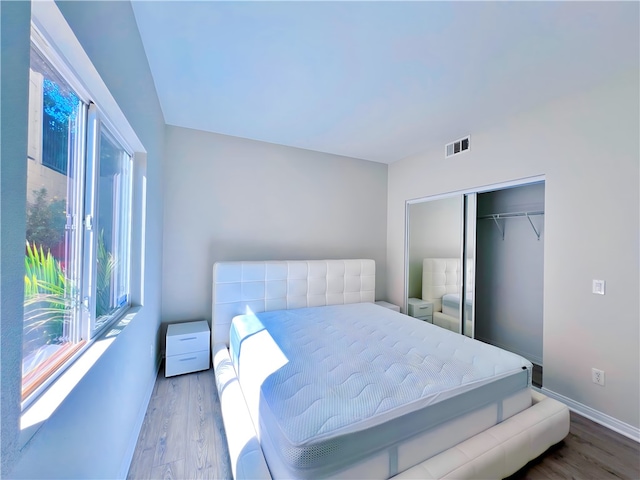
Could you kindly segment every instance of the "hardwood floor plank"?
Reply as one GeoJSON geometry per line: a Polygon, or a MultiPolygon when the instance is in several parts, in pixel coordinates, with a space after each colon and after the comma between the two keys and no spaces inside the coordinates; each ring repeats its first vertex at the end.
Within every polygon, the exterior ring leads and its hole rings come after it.
{"type": "Polygon", "coordinates": [[[153,449],[155,450],[156,445],[161,435],[160,427],[162,426],[163,405],[164,397],[152,396],[149,403],[138,440],[137,446],[140,450],[153,449]]]}
{"type": "Polygon", "coordinates": [[[164,377],[160,380],[161,384],[158,388],[158,391],[161,392],[158,400],[162,405],[155,416],[156,421],[154,423],[155,428],[154,437],[156,438],[153,465],[162,465],[166,463],[164,459],[167,448],[167,439],[171,423],[172,415],[176,407],[176,382],[175,377],[166,379],[164,377]]]}
{"type": "Polygon", "coordinates": [[[572,419],[574,430],[585,442],[587,441],[598,445],[602,450],[610,455],[623,459],[623,463],[628,463],[638,458],[638,443],[611,430],[607,429],[597,428],[595,423],[576,414],[572,419]]]}
{"type": "Polygon", "coordinates": [[[152,395],[160,397],[164,397],[167,393],[171,384],[172,379],[174,379],[177,377],[172,377],[166,378],[164,375],[164,364],[162,364],[157,376],[156,385],[156,392],[152,395]]]}
{"type": "Polygon", "coordinates": [[[213,402],[211,391],[205,386],[212,381],[206,374],[200,372],[188,375],[190,387],[187,430],[189,439],[186,457],[187,478],[201,478],[202,472],[211,468],[214,445],[214,441],[213,402]]]}
{"type": "Polygon", "coordinates": [[[171,377],[166,380],[167,385],[167,392],[164,396],[164,409],[162,413],[162,419],[159,439],[156,445],[156,449],[154,459],[154,466],[166,464],[180,460],[184,460],[186,451],[187,435],[187,429],[189,402],[189,380],[187,376],[181,376],[171,377]]]}
{"type": "Polygon", "coordinates": [[[203,409],[205,413],[212,413],[214,409],[215,380],[213,370],[208,370],[194,373],[189,375],[191,394],[197,401],[196,406],[203,409]]]}
{"type": "Polygon", "coordinates": [[[140,448],[136,448],[127,477],[128,480],[151,480],[151,474],[153,467],[153,461],[155,450],[155,448],[144,449],[140,448]]]}
{"type": "Polygon", "coordinates": [[[214,430],[214,467],[213,478],[218,479],[228,479],[232,478],[232,473],[225,430],[221,412],[220,400],[215,385],[215,379],[213,370],[211,370],[212,391],[213,393],[212,399],[213,411],[212,415],[214,424],[213,428],[214,430]]]}
{"type": "Polygon", "coordinates": [[[156,480],[183,480],[186,478],[184,472],[184,460],[180,460],[173,462],[156,466],[151,470],[150,478],[156,480]]]}

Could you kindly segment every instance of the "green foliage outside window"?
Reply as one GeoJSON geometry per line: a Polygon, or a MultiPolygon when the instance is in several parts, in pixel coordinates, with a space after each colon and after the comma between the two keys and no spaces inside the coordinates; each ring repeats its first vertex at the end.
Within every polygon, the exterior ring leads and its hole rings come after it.
{"type": "Polygon", "coordinates": [[[70,285],[60,261],[51,253],[63,247],[66,218],[66,202],[62,200],[49,200],[47,188],[33,191],[34,201],[29,203],[27,209],[24,302],[24,316],[25,354],[38,348],[42,345],[59,344],[65,341],[65,325],[70,298],[68,289],[70,285]]]}
{"type": "Polygon", "coordinates": [[[47,189],[43,187],[39,190],[33,190],[35,201],[27,206],[27,223],[26,234],[27,242],[39,245],[46,250],[55,250],[64,239],[64,231],[66,220],[66,202],[63,200],[58,200],[54,199],[49,202],[47,189]]]}
{"type": "Polygon", "coordinates": [[[69,283],[59,261],[54,258],[49,250],[45,255],[43,247],[26,241],[24,300],[24,325],[25,337],[29,340],[25,346],[30,350],[38,348],[41,344],[59,344],[65,341],[64,330],[70,298],[67,294],[69,283]]]}
{"type": "Polygon", "coordinates": [[[112,308],[111,301],[111,288],[112,276],[117,264],[115,257],[105,246],[104,239],[104,231],[102,230],[98,238],[97,256],[96,303],[96,318],[109,314],[112,308]]]}

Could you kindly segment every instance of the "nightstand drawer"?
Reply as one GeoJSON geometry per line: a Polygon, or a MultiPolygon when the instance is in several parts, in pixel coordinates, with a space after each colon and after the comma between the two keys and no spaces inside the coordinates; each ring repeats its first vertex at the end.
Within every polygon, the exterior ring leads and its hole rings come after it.
{"type": "Polygon", "coordinates": [[[433,315],[433,304],[430,302],[424,301],[420,299],[410,298],[408,302],[408,315],[418,318],[425,317],[433,315]]]}
{"type": "Polygon", "coordinates": [[[203,370],[209,369],[210,363],[210,358],[209,349],[192,353],[187,353],[180,355],[167,356],[165,360],[165,375],[166,377],[203,370]]]}
{"type": "Polygon", "coordinates": [[[166,348],[166,357],[193,352],[197,352],[205,350],[209,351],[209,342],[210,330],[206,321],[197,321],[178,324],[172,324],[167,327],[166,348]]]}
{"type": "Polygon", "coordinates": [[[428,323],[433,323],[433,317],[432,315],[428,315],[426,316],[417,316],[415,317],[416,319],[424,321],[428,323]]]}

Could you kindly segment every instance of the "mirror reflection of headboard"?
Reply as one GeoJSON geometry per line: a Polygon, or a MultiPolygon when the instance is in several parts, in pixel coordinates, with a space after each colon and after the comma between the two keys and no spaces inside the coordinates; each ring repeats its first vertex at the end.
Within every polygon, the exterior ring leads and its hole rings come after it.
{"type": "Polygon", "coordinates": [[[460,258],[423,258],[422,285],[422,299],[429,302],[433,303],[434,312],[442,312],[442,297],[446,294],[450,294],[460,293],[460,287],[462,280],[461,275],[460,262],[460,258]]]}
{"type": "MultiPolygon", "coordinates": [[[[465,320],[464,328],[461,332],[460,309],[462,282],[461,273],[461,262],[459,258],[424,258],[423,263],[422,290],[422,299],[433,304],[433,323],[443,328],[472,337],[473,333],[473,311],[472,290],[468,289],[465,296],[464,316],[465,320]],[[443,307],[443,298],[446,294],[444,301],[445,305],[443,307]]],[[[467,278],[473,278],[472,271],[472,262],[468,263],[467,278]]]]}

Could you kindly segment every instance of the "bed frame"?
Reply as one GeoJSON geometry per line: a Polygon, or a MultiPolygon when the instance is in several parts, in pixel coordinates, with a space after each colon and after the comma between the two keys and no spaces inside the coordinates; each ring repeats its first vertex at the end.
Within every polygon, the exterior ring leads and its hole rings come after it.
{"type": "MultiPolygon", "coordinates": [[[[233,478],[238,479],[272,479],[228,351],[229,329],[233,316],[246,313],[348,303],[375,302],[375,264],[373,260],[353,260],[267,261],[263,262],[218,262],[213,268],[212,342],[214,370],[229,449],[233,478]]],[[[395,478],[409,479],[440,478],[503,478],[510,475],[563,439],[569,433],[569,411],[565,405],[532,390],[532,406],[501,423],[399,474],[395,478]]]]}

